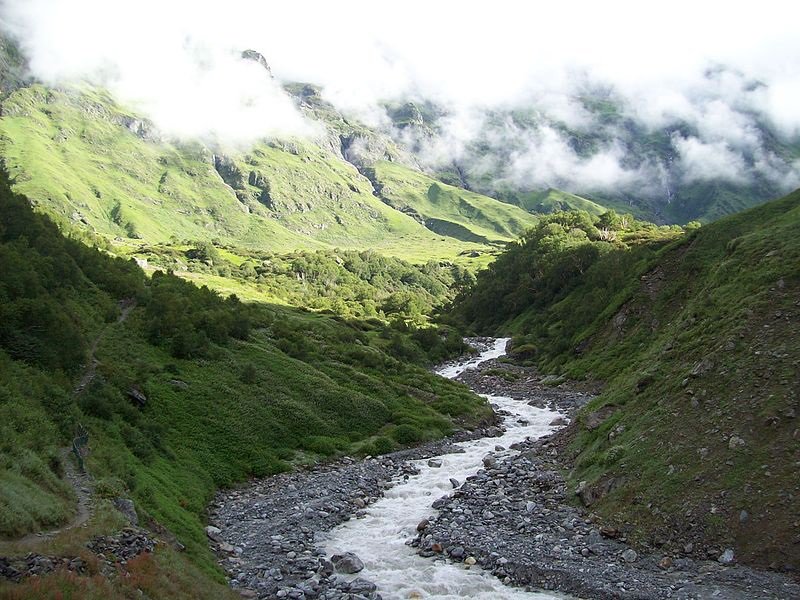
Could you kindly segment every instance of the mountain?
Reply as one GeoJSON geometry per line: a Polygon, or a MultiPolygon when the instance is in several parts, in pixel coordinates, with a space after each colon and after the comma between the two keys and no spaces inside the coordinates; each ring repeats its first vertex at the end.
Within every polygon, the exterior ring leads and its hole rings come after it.
{"type": "MultiPolygon", "coordinates": [[[[160,133],[149,120],[116,102],[105,90],[88,85],[55,88],[9,76],[5,81],[0,122],[0,157],[16,188],[65,229],[121,255],[151,258],[155,248],[177,253],[204,240],[246,256],[255,251],[331,250],[336,248],[374,251],[415,261],[454,261],[474,269],[485,264],[496,250],[536,221],[530,214],[485,196],[455,189],[420,173],[415,158],[396,145],[389,137],[344,116],[322,98],[317,88],[308,84],[285,84],[300,109],[318,126],[314,137],[261,140],[245,150],[218,142],[180,141],[160,133]],[[439,184],[443,191],[431,212],[427,192],[439,184]],[[381,196],[375,185],[405,198],[381,196]],[[374,182],[366,175],[379,172],[374,182]]],[[[11,41],[4,39],[3,60],[22,73],[22,58],[11,41]]]]}
{"type": "Polygon", "coordinates": [[[707,91],[695,98],[683,98],[683,108],[656,115],[660,106],[643,107],[609,86],[586,86],[552,104],[535,99],[512,101],[508,106],[464,114],[457,109],[420,102],[386,108],[392,124],[384,129],[402,147],[416,156],[422,168],[443,180],[537,212],[539,208],[530,199],[553,188],[655,223],[686,223],[693,220],[708,222],[777,197],[800,185],[800,137],[797,132],[783,131],[761,111],[763,84],[722,66],[705,72],[703,84],[707,91]]]}
{"type": "Polygon", "coordinates": [[[585,213],[558,213],[545,218],[477,277],[477,285],[456,299],[449,320],[483,333],[502,332],[514,335],[512,354],[553,375],[604,383],[603,392],[585,408],[569,433],[563,463],[583,501],[610,523],[636,534],[641,543],[657,546],[676,538],[692,539],[699,556],[706,548],[735,547],[745,562],[776,568],[798,569],[798,468],[799,453],[797,366],[800,360],[800,314],[797,301],[800,283],[800,194],[800,190],[782,198],[696,229],[654,228],[629,219],[593,218],[585,213]]]}
{"type": "Polygon", "coordinates": [[[445,184],[417,171],[395,163],[380,161],[365,169],[379,196],[390,206],[422,223],[427,228],[441,235],[479,244],[496,244],[511,241],[536,223],[536,219],[529,213],[516,207],[505,204],[483,195],[445,184]]]}

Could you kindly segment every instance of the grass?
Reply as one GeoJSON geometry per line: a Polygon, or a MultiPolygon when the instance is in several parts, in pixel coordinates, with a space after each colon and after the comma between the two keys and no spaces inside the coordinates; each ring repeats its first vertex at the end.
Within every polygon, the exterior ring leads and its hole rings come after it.
{"type": "MultiPolygon", "coordinates": [[[[12,537],[65,523],[73,513],[74,494],[62,480],[61,449],[68,446],[79,423],[89,431],[88,471],[96,480],[97,498],[124,496],[133,499],[141,522],[157,531],[167,528],[187,549],[181,555],[167,549],[141,561],[141,589],[159,590],[170,597],[216,597],[222,577],[203,531],[205,507],[216,489],[342,454],[379,454],[404,445],[442,437],[458,428],[475,426],[491,417],[490,406],[464,386],[432,375],[427,365],[464,348],[455,332],[415,324],[400,312],[391,325],[380,319],[352,319],[262,303],[244,304],[161,273],[149,279],[135,266],[66,238],[43,216],[33,212],[27,202],[0,184],[0,257],[7,267],[0,278],[0,483],[0,535],[12,537]],[[72,392],[93,356],[98,362],[94,376],[81,392],[72,392]],[[118,301],[135,298],[139,304],[120,322],[118,301]],[[128,394],[134,386],[148,398],[142,406],[131,402],[128,394]],[[27,309],[36,306],[45,326],[39,327],[27,309]]],[[[137,575],[132,571],[124,581],[80,578],[64,573],[1,588],[8,597],[126,597],[137,575]]],[[[59,538],[62,553],[82,544],[83,527],[59,538]]],[[[87,531],[108,532],[119,526],[100,514],[87,531]]],[[[385,277],[386,259],[369,264],[375,277],[385,277]]],[[[12,543],[3,547],[10,552],[21,550],[12,543]]],[[[422,273],[398,262],[409,274],[422,273]]]]}
{"type": "Polygon", "coordinates": [[[608,208],[591,200],[564,191],[551,188],[540,192],[530,192],[518,195],[517,200],[518,205],[529,212],[536,213],[549,213],[568,210],[583,210],[594,216],[599,216],[606,212],[608,208]]]}
{"type": "Polygon", "coordinates": [[[493,244],[511,241],[537,221],[534,217],[518,207],[499,202],[489,197],[439,182],[425,175],[396,163],[377,162],[372,169],[381,197],[396,209],[416,215],[433,231],[467,242],[479,244],[493,244]]]}
{"type": "MultiPolygon", "coordinates": [[[[577,429],[568,451],[575,461],[570,480],[596,485],[613,478],[618,486],[591,508],[604,518],[630,531],[641,544],[662,545],[692,539],[699,549],[734,547],[739,560],[762,566],[798,568],[800,559],[795,542],[800,521],[797,502],[800,449],[797,438],[797,366],[800,355],[797,300],[800,285],[800,196],[799,192],[675,237],[658,240],[643,240],[599,254],[590,264],[562,279],[555,289],[546,276],[530,281],[528,303],[520,310],[503,313],[505,322],[495,322],[499,331],[515,334],[514,346],[527,345],[535,363],[544,371],[606,382],[603,393],[583,411],[581,418],[609,404],[618,408],[597,430],[577,429]],[[738,514],[745,509],[751,517],[740,524],[738,514]],[[744,439],[744,445],[732,444],[731,437],[744,439]]],[[[526,246],[515,246],[479,279],[475,294],[503,286],[509,272],[525,283],[520,273],[538,268],[541,263],[519,259],[526,246]],[[519,266],[519,270],[501,271],[509,265],[519,266]]],[[[487,314],[499,314],[497,301],[482,306],[487,314]]],[[[565,246],[568,257],[576,255],[580,245],[565,246]]]]}
{"type": "MultiPolygon", "coordinates": [[[[226,150],[222,159],[200,143],[180,143],[159,139],[156,134],[135,132],[136,125],[144,122],[134,113],[116,104],[107,92],[90,86],[58,90],[35,85],[15,91],[4,101],[0,129],[0,153],[17,190],[32,199],[37,208],[50,214],[60,225],[123,255],[134,252],[144,243],[177,245],[212,239],[237,251],[259,250],[372,249],[420,264],[432,260],[454,261],[477,270],[490,260],[492,248],[481,236],[467,242],[455,231],[432,231],[374,196],[371,182],[334,152],[307,140],[260,142],[248,151],[226,150]]],[[[503,223],[500,239],[507,240],[524,227],[526,215],[506,215],[508,207],[492,199],[463,192],[463,197],[481,202],[484,209],[474,218],[483,221],[493,204],[500,219],[519,219],[520,225],[503,223]]],[[[460,220],[468,224],[469,215],[460,220]]]]}

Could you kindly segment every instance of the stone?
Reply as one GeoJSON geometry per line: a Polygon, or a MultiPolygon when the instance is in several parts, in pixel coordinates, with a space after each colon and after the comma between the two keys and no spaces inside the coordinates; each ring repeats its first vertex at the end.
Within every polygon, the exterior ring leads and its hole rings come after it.
{"type": "Polygon", "coordinates": [[[145,407],[147,403],[147,397],[138,386],[134,386],[128,390],[127,395],[132,402],[140,409],[145,407]]]}
{"type": "Polygon", "coordinates": [[[485,468],[490,468],[495,467],[497,463],[496,458],[492,455],[488,455],[483,458],[482,462],[485,468]]]}
{"type": "Polygon", "coordinates": [[[549,424],[550,427],[564,426],[568,424],[568,423],[567,419],[561,416],[559,416],[552,420],[549,424]]]}
{"type": "Polygon", "coordinates": [[[618,407],[610,405],[607,405],[593,412],[586,416],[584,424],[586,428],[591,431],[596,429],[617,411],[618,407]]]}
{"type": "Polygon", "coordinates": [[[465,556],[465,551],[463,547],[461,546],[456,546],[451,550],[449,554],[451,558],[456,559],[461,559],[465,556]]]}
{"type": "Polygon", "coordinates": [[[358,556],[351,552],[347,552],[340,555],[333,555],[330,560],[336,571],[347,574],[352,574],[360,572],[364,568],[364,564],[358,556]]]}
{"type": "Polygon", "coordinates": [[[464,564],[468,566],[472,566],[476,564],[478,562],[477,561],[474,557],[470,556],[464,560],[464,564]]]}
{"type": "Polygon", "coordinates": [[[738,447],[745,446],[746,442],[740,437],[734,435],[730,437],[728,444],[730,449],[735,449],[738,447]]]}
{"type": "Polygon", "coordinates": [[[638,555],[635,550],[629,548],[623,552],[621,556],[624,561],[630,563],[634,562],[638,559],[638,555]]]}
{"type": "Polygon", "coordinates": [[[205,529],[207,536],[214,541],[218,542],[222,541],[221,534],[221,530],[214,526],[209,525],[205,529]]]}
{"type": "Polygon", "coordinates": [[[416,531],[421,532],[428,528],[429,524],[430,524],[428,519],[425,519],[419,523],[416,528],[416,531]]]}
{"type": "Polygon", "coordinates": [[[434,458],[427,460],[427,465],[432,468],[441,468],[443,463],[441,459],[432,459],[434,458]]]}
{"type": "Polygon", "coordinates": [[[669,557],[664,557],[659,561],[658,566],[662,569],[667,570],[673,566],[673,560],[669,557]]]}
{"type": "Polygon", "coordinates": [[[134,502],[128,498],[115,498],[112,503],[118,511],[124,515],[131,525],[136,526],[138,525],[138,516],[136,512],[134,502]]]}
{"type": "Polygon", "coordinates": [[[455,489],[461,486],[460,482],[457,479],[453,478],[450,478],[449,480],[454,490],[455,489]]]}
{"type": "Polygon", "coordinates": [[[739,516],[739,522],[743,524],[744,523],[746,523],[749,519],[749,513],[745,510],[741,510],[739,516]]]}
{"type": "Polygon", "coordinates": [[[734,549],[728,548],[719,556],[718,561],[721,564],[725,565],[729,565],[734,564],[735,560],[734,549]]]}
{"type": "Polygon", "coordinates": [[[347,586],[347,591],[352,594],[356,594],[365,595],[374,593],[377,589],[377,586],[373,583],[363,578],[359,577],[350,582],[347,586]]]}

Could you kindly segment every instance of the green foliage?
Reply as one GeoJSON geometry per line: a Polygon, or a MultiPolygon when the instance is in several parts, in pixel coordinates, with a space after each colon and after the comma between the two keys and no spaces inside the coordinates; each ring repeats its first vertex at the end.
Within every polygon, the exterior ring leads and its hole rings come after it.
{"type": "MultiPolygon", "coordinates": [[[[459,336],[447,329],[422,326],[398,312],[396,326],[262,304],[247,304],[157,270],[149,280],[135,264],[114,258],[63,237],[47,217],[35,213],[0,180],[0,251],[12,268],[0,270],[0,294],[5,318],[0,326],[0,533],[14,535],[61,523],[69,517],[73,500],[69,486],[61,480],[59,450],[68,446],[79,422],[87,427],[91,444],[86,463],[103,496],[124,494],[134,498],[140,515],[166,525],[187,547],[189,556],[208,573],[215,569],[202,528],[202,512],[215,489],[252,476],[262,476],[291,468],[291,462],[367,449],[372,453],[386,452],[396,445],[438,437],[458,426],[474,426],[490,414],[486,403],[463,386],[430,374],[428,364],[464,347],[459,336]],[[29,328],[29,323],[41,323],[30,313],[31,307],[44,307],[61,329],[29,328]],[[138,300],[124,321],[118,320],[120,300],[138,300]],[[79,371],[92,349],[97,363],[93,371],[79,371]],[[147,398],[143,405],[132,402],[129,393],[134,386],[147,398]],[[89,374],[84,386],[73,394],[76,382],[89,374]],[[403,357],[391,353],[397,343],[405,349],[403,357]],[[72,354],[66,343],[80,350],[72,354]]],[[[348,282],[374,282],[376,295],[414,291],[431,306],[450,278],[435,265],[419,267],[362,253],[343,254],[348,282]]],[[[335,263],[339,255],[297,255],[286,262],[307,275],[335,263]]],[[[330,273],[341,276],[341,264],[330,273]]]]}
{"type": "Polygon", "coordinates": [[[785,491],[796,488],[797,408],[796,370],[800,354],[797,299],[800,289],[800,190],[786,197],[678,235],[676,231],[630,222],[623,231],[619,214],[607,214],[586,228],[586,218],[575,215],[546,219],[478,278],[475,297],[464,296],[456,302],[454,314],[465,322],[513,333],[513,348],[535,347],[526,357],[544,371],[606,382],[603,393],[586,407],[584,415],[608,405],[616,406],[615,413],[595,429],[576,428],[570,450],[575,459],[572,483],[617,481],[614,491],[591,507],[609,521],[635,524],[638,540],[649,542],[691,522],[707,522],[709,505],[717,511],[710,527],[692,533],[710,544],[735,546],[741,559],[764,565],[779,559],[797,568],[800,558],[790,532],[800,513],[785,491]],[[741,509],[749,511],[751,524],[744,528],[737,518],[741,509]],[[576,269],[591,246],[600,246],[591,260],[576,269]],[[605,228],[618,233],[612,242],[599,239],[605,228]]]}
{"type": "MultiPolygon", "coordinates": [[[[546,326],[541,311],[566,299],[583,276],[600,285],[591,292],[594,296],[618,293],[619,263],[627,261],[643,249],[670,240],[678,233],[671,228],[659,227],[637,221],[628,215],[621,216],[612,211],[595,218],[585,211],[569,211],[543,216],[535,227],[527,231],[518,242],[513,243],[488,269],[479,273],[475,285],[462,291],[454,302],[448,317],[474,330],[494,330],[512,320],[524,320],[526,324],[514,329],[529,330],[531,319],[546,326]]],[[[586,319],[592,319],[592,305],[583,309],[586,319]]],[[[571,340],[561,339],[559,346],[571,340]]],[[[528,348],[535,351],[535,343],[528,348]]]]}

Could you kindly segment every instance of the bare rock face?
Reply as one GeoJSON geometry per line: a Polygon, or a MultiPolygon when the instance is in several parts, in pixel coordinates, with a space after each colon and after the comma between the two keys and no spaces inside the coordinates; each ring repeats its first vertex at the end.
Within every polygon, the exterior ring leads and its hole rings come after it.
{"type": "Polygon", "coordinates": [[[270,67],[264,56],[259,52],[255,50],[251,49],[247,49],[241,52],[241,57],[246,60],[250,60],[255,62],[262,66],[266,70],[270,77],[273,77],[272,72],[270,67]]]}

